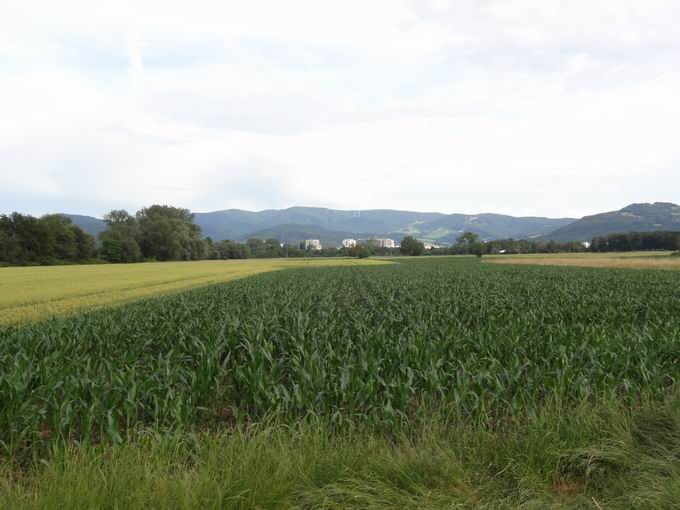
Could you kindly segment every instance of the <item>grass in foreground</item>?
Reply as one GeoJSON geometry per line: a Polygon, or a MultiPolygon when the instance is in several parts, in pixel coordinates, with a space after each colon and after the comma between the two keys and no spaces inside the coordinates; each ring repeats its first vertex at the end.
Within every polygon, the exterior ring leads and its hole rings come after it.
{"type": "Polygon", "coordinates": [[[484,263],[531,265],[549,265],[602,268],[652,269],[680,270],[680,257],[671,257],[670,252],[648,251],[646,252],[610,253],[538,254],[508,255],[493,255],[484,257],[484,263]]]}
{"type": "Polygon", "coordinates": [[[90,309],[206,285],[228,281],[265,272],[298,267],[324,267],[363,264],[367,265],[385,263],[384,261],[339,259],[250,259],[244,260],[151,263],[129,264],[1,268],[0,273],[0,327],[10,324],[24,323],[86,309],[90,309]]]}
{"type": "Polygon", "coordinates": [[[315,419],[292,427],[270,423],[222,432],[160,437],[149,435],[119,446],[55,448],[48,462],[20,472],[8,470],[0,483],[0,507],[16,509],[159,508],[197,509],[244,508],[485,509],[675,509],[680,499],[680,415],[675,397],[661,405],[648,403],[629,410],[608,399],[563,409],[549,404],[519,422],[465,421],[439,415],[395,437],[360,428],[340,433],[315,419]]]}

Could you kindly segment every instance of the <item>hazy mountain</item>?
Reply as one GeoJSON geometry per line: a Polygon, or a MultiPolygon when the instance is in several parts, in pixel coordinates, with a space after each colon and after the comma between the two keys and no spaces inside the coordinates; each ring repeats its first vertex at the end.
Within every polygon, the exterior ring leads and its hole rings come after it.
{"type": "Polygon", "coordinates": [[[440,213],[426,213],[390,210],[349,211],[309,207],[292,207],[284,210],[269,210],[254,212],[235,209],[205,213],[195,213],[195,220],[202,228],[205,235],[217,240],[222,239],[241,239],[257,231],[279,225],[302,225],[320,227],[329,230],[360,233],[367,232],[383,233],[396,231],[410,224],[430,221],[447,216],[440,213]]]}
{"type": "Polygon", "coordinates": [[[427,240],[442,242],[452,242],[462,231],[471,230],[484,239],[512,238],[526,238],[544,235],[574,221],[569,218],[556,219],[528,217],[520,218],[495,214],[468,215],[458,214],[427,213],[395,210],[348,211],[306,207],[293,207],[288,209],[254,212],[239,210],[230,210],[195,214],[196,222],[202,227],[204,234],[215,239],[243,239],[249,237],[262,237],[262,231],[278,225],[294,225],[300,235],[309,238],[315,233],[314,229],[304,230],[302,226],[321,227],[329,231],[353,234],[354,238],[361,234],[390,235],[394,237],[412,235],[427,240]]]}
{"type": "Polygon", "coordinates": [[[680,231],[680,206],[672,203],[664,203],[658,202],[652,204],[648,203],[632,204],[620,210],[588,216],[556,230],[544,237],[558,241],[567,241],[572,240],[589,241],[592,237],[616,233],[638,232],[667,230],[680,231]]]}
{"type": "Polygon", "coordinates": [[[89,216],[72,214],[61,214],[68,218],[75,224],[81,227],[85,232],[97,237],[99,233],[105,230],[106,226],[105,222],[101,219],[89,216]]]}
{"type": "MultiPolygon", "coordinates": [[[[275,237],[284,242],[293,242],[309,238],[320,238],[332,243],[347,237],[365,237],[371,235],[387,235],[397,240],[406,235],[412,235],[425,240],[446,243],[454,241],[462,231],[471,230],[486,240],[502,238],[528,238],[542,236],[574,221],[568,218],[558,219],[527,217],[520,218],[496,214],[485,214],[473,215],[387,210],[348,211],[309,207],[293,207],[282,210],[268,210],[256,212],[235,209],[195,214],[195,221],[202,229],[205,236],[210,236],[216,241],[224,239],[244,240],[250,237],[275,237]]],[[[105,226],[101,219],[78,215],[66,215],[88,232],[96,236],[105,226]]]]}
{"type": "MultiPolygon", "coordinates": [[[[671,203],[631,204],[621,210],[588,216],[578,220],[567,218],[516,217],[496,214],[465,215],[389,210],[350,211],[308,207],[293,207],[281,210],[268,210],[256,212],[235,209],[195,214],[195,220],[205,235],[217,240],[227,239],[244,240],[251,237],[276,238],[284,242],[294,243],[302,239],[317,238],[326,244],[335,244],[347,237],[358,238],[379,235],[390,237],[398,241],[405,235],[412,235],[423,240],[450,244],[464,231],[476,232],[483,240],[504,238],[554,240],[558,241],[589,240],[594,236],[618,232],[668,230],[680,230],[680,206],[671,203]]],[[[101,219],[82,215],[64,214],[76,224],[95,236],[106,227],[101,219]]]]}
{"type": "Polygon", "coordinates": [[[452,243],[463,231],[471,231],[477,234],[484,240],[507,238],[521,239],[537,237],[568,224],[576,220],[569,218],[554,219],[535,217],[514,217],[505,215],[493,214],[466,215],[460,214],[450,214],[428,222],[416,222],[394,232],[394,234],[409,234],[422,239],[444,243],[452,243]]]}

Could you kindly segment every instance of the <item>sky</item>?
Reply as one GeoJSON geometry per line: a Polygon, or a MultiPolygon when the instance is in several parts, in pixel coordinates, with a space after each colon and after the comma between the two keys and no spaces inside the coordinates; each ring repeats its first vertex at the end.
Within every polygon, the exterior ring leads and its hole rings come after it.
{"type": "Polygon", "coordinates": [[[0,214],[16,210],[34,215],[55,212],[101,215],[114,208],[138,209],[153,203],[172,204],[200,212],[233,208],[256,210],[304,205],[356,210],[386,208],[426,211],[575,217],[620,208],[632,202],[680,201],[680,3],[676,0],[205,0],[180,1],[164,0],[2,0],[0,23],[0,214]]]}

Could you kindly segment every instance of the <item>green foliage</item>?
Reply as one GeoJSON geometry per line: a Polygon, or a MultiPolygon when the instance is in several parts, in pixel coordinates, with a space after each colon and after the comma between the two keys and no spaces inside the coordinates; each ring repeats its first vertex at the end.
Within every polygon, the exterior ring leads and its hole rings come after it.
{"type": "Polygon", "coordinates": [[[215,248],[218,254],[218,259],[244,259],[249,258],[252,256],[249,245],[243,244],[228,240],[225,240],[215,244],[215,248]]]}
{"type": "Polygon", "coordinates": [[[168,508],[347,508],[593,508],[674,508],[680,495],[680,404],[677,399],[680,273],[668,272],[489,265],[471,259],[403,259],[398,264],[282,271],[64,319],[0,330],[0,445],[3,455],[0,507],[15,508],[168,508]]]}
{"type": "Polygon", "coordinates": [[[457,242],[463,244],[469,244],[478,243],[479,241],[479,236],[476,234],[472,232],[468,231],[466,231],[457,238],[457,242]]]}
{"type": "Polygon", "coordinates": [[[618,233],[610,234],[606,236],[596,237],[592,240],[591,250],[597,252],[623,252],[653,250],[675,250],[680,249],[680,231],[660,231],[656,232],[638,232],[618,233]]]}
{"type": "Polygon", "coordinates": [[[142,253],[145,258],[162,261],[175,260],[199,260],[205,257],[205,246],[201,233],[201,228],[194,224],[192,213],[187,209],[178,208],[165,205],[153,205],[137,211],[136,218],[139,231],[138,240],[142,253]]]}
{"type": "Polygon", "coordinates": [[[94,253],[94,239],[63,215],[46,215],[40,218],[36,218],[15,212],[10,215],[0,215],[0,262],[4,262],[10,265],[32,265],[74,263],[82,262],[92,258],[94,253]]]}
{"type": "Polygon", "coordinates": [[[360,244],[346,249],[347,255],[351,257],[363,259],[371,257],[371,248],[364,244],[360,244]]]}
{"type": "Polygon", "coordinates": [[[474,242],[469,244],[469,253],[476,256],[481,258],[486,251],[486,248],[484,244],[479,242],[474,242]]]}
{"type": "Polygon", "coordinates": [[[425,249],[424,244],[420,242],[412,236],[407,236],[402,239],[400,246],[400,252],[404,255],[411,256],[415,256],[422,255],[425,249]]]}
{"type": "Polygon", "coordinates": [[[252,238],[247,240],[246,244],[252,256],[258,258],[276,258],[288,256],[286,247],[282,246],[278,240],[274,238],[267,239],[266,241],[258,238],[252,238]]]}
{"type": "Polygon", "coordinates": [[[100,251],[100,255],[104,260],[114,263],[122,263],[137,262],[142,258],[141,250],[137,241],[139,234],[139,230],[136,218],[123,210],[114,210],[103,217],[108,228],[99,235],[101,246],[100,251]]]}
{"type": "Polygon", "coordinates": [[[222,421],[225,417],[253,420],[278,412],[292,420],[311,415],[324,417],[339,428],[361,423],[393,431],[443,405],[473,419],[523,415],[550,396],[565,402],[577,402],[611,392],[626,400],[661,397],[680,375],[676,360],[680,328],[678,288],[680,273],[484,265],[468,259],[419,259],[386,266],[292,270],[273,273],[117,308],[0,332],[0,443],[6,452],[29,451],[51,440],[118,441],[134,428],[147,427],[162,431],[178,431],[222,421]]]}

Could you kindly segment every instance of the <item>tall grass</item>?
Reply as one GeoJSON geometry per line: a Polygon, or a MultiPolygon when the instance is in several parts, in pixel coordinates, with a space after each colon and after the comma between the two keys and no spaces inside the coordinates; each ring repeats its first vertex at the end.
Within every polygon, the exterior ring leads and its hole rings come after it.
{"type": "Polygon", "coordinates": [[[160,436],[147,433],[121,445],[55,446],[46,462],[12,474],[0,481],[0,507],[16,509],[154,508],[205,509],[216,508],[362,508],[373,509],[414,508],[427,509],[596,508],[619,509],[676,508],[680,497],[680,415],[675,397],[662,404],[646,402],[632,410],[615,401],[604,400],[562,408],[552,403],[520,421],[485,425],[438,415],[391,438],[366,428],[340,431],[321,418],[293,426],[275,421],[220,432],[160,436]]]}

